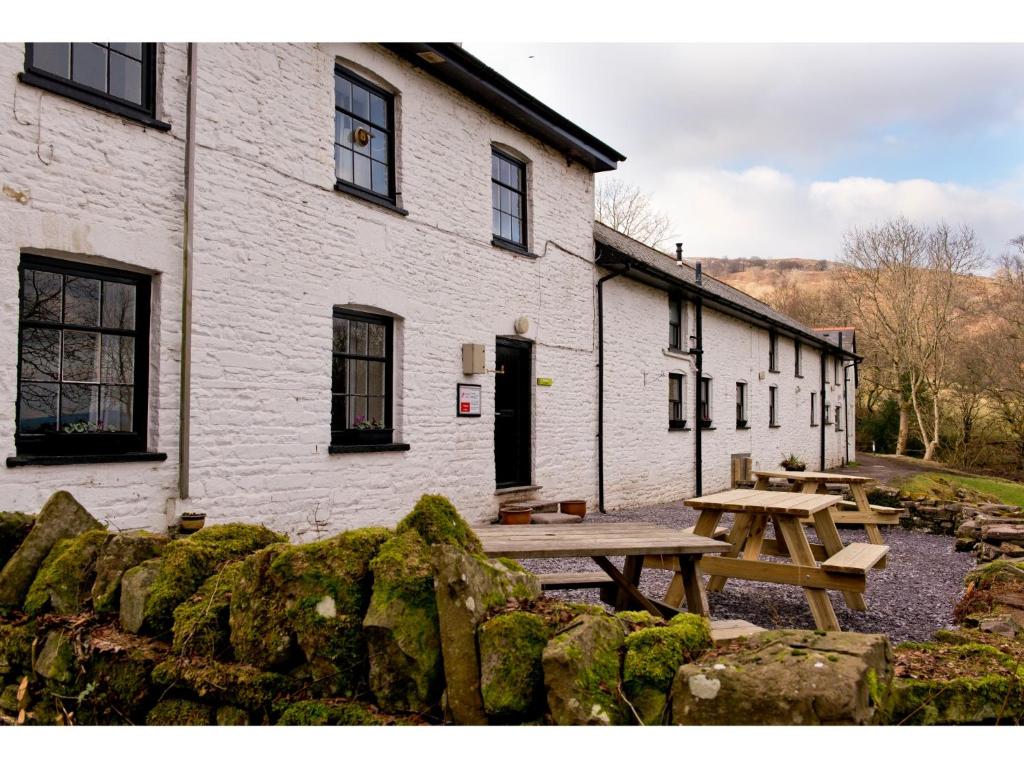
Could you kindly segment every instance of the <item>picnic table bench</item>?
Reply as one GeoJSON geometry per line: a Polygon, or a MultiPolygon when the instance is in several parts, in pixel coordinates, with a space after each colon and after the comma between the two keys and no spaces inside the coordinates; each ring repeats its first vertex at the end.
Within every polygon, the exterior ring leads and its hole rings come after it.
{"type": "MultiPolygon", "coordinates": [[[[708,590],[721,590],[729,577],[803,586],[817,628],[824,630],[840,630],[839,624],[826,589],[841,590],[847,603],[854,610],[865,610],[866,572],[888,553],[887,545],[858,543],[843,546],[831,512],[842,498],[836,495],[738,489],[687,500],[686,504],[701,511],[693,533],[705,537],[715,531],[723,513],[735,512],[735,522],[728,536],[729,551],[720,556],[704,558],[702,569],[711,576],[708,590]],[[804,528],[805,521],[814,526],[821,544],[813,545],[807,540],[804,528]],[[792,562],[784,563],[759,560],[762,554],[787,558],[792,562]],[[766,540],[765,531],[770,518],[778,538],[766,540]]],[[[665,599],[671,604],[683,587],[681,577],[677,573],[665,599]]],[[[649,554],[645,566],[675,569],[668,561],[649,554]]]]}
{"type": "Polygon", "coordinates": [[[600,568],[602,573],[545,574],[541,576],[543,587],[578,588],[593,586],[613,586],[615,590],[614,606],[620,610],[636,605],[655,615],[668,617],[679,613],[685,600],[686,611],[708,616],[709,610],[701,568],[702,555],[729,551],[729,543],[667,527],[644,523],[605,523],[568,526],[486,526],[473,529],[489,557],[508,557],[516,559],[551,558],[591,558],[600,568]],[[657,557],[659,562],[671,562],[681,582],[679,593],[674,602],[656,599],[643,594],[639,589],[640,576],[650,557],[657,557]],[[608,558],[622,555],[626,560],[621,572],[608,558]]]}

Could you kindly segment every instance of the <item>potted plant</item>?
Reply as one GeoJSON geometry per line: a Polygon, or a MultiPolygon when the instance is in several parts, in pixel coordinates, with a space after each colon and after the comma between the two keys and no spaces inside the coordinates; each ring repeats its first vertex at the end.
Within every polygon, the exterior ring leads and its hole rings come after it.
{"type": "Polygon", "coordinates": [[[790,454],[789,456],[784,457],[780,464],[782,468],[788,471],[806,471],[806,463],[794,454],[790,454]]]}
{"type": "Polygon", "coordinates": [[[711,428],[712,422],[710,419],[700,419],[700,429],[707,429],[711,428]]]}
{"type": "Polygon", "coordinates": [[[517,503],[509,503],[511,504],[502,505],[499,509],[500,524],[505,525],[531,524],[533,507],[529,504],[517,503]]]}
{"type": "Polygon", "coordinates": [[[746,428],[747,424],[747,420],[745,419],[737,419],[736,426],[738,429],[742,429],[746,428]]]}
{"type": "Polygon", "coordinates": [[[346,444],[379,445],[392,443],[393,429],[387,427],[382,420],[357,417],[352,428],[341,430],[341,443],[346,444]]]}

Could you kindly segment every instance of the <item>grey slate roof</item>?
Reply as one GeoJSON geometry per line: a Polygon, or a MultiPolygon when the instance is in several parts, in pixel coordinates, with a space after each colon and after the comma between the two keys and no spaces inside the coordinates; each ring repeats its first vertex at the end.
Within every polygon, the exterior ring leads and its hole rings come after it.
{"type": "MultiPolygon", "coordinates": [[[[826,346],[836,347],[838,339],[836,333],[831,337],[825,333],[811,328],[761,302],[748,294],[706,274],[702,274],[702,282],[698,286],[695,268],[687,264],[678,265],[675,258],[631,238],[595,220],[594,225],[594,235],[597,242],[624,255],[649,266],[664,274],[665,278],[701,293],[712,301],[717,298],[742,309],[794,334],[819,340],[826,346]]],[[[850,346],[844,334],[844,351],[850,354],[850,346]]]]}

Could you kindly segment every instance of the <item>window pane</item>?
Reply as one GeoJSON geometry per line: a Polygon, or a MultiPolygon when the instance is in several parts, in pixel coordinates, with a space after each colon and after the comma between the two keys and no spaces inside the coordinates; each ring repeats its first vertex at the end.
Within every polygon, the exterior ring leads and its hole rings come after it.
{"type": "Polygon", "coordinates": [[[366,383],[367,362],[364,360],[350,360],[348,368],[349,374],[349,385],[348,392],[351,394],[363,395],[367,394],[366,383]]]}
{"type": "Polygon", "coordinates": [[[343,395],[336,395],[332,397],[331,426],[332,431],[347,429],[346,397],[343,395]]]}
{"type": "Polygon", "coordinates": [[[520,220],[514,217],[512,220],[511,241],[518,243],[522,243],[521,224],[520,220]]]}
{"type": "Polygon", "coordinates": [[[352,118],[340,112],[335,111],[335,143],[342,146],[350,148],[352,145],[352,135],[353,123],[352,118]]]}
{"type": "Polygon", "coordinates": [[[511,169],[510,164],[506,160],[502,159],[500,161],[500,180],[502,183],[507,185],[511,183],[510,179],[511,169]]]}
{"type": "Polygon", "coordinates": [[[500,170],[499,165],[500,161],[497,155],[492,154],[492,179],[496,180],[500,178],[500,170]]]}
{"type": "Polygon", "coordinates": [[[506,239],[511,239],[511,217],[505,213],[501,213],[501,236],[506,239]]]}
{"type": "Polygon", "coordinates": [[[135,328],[135,300],[136,286],[122,283],[104,281],[103,286],[102,326],[106,328],[113,328],[131,330],[135,328]]]}
{"type": "Polygon", "coordinates": [[[365,397],[355,397],[349,396],[349,428],[358,428],[360,424],[366,421],[367,411],[367,403],[365,397]]]}
{"type": "Polygon", "coordinates": [[[70,78],[70,43],[34,43],[32,49],[32,63],[34,67],[64,78],[70,78]]]}
{"type": "Polygon", "coordinates": [[[496,184],[492,183],[492,208],[498,208],[500,204],[500,187],[496,184]]]}
{"type": "Polygon", "coordinates": [[[72,80],[85,86],[102,91],[107,91],[107,50],[92,43],[73,43],[72,70],[72,80]]]}
{"type": "Polygon", "coordinates": [[[370,155],[372,159],[386,163],[388,159],[388,134],[375,129],[371,138],[370,147],[370,155]]]}
{"type": "Polygon", "coordinates": [[[28,329],[22,330],[21,341],[21,380],[54,381],[59,380],[60,338],[60,330],[28,329]]]}
{"type": "Polygon", "coordinates": [[[518,189],[520,186],[520,169],[513,164],[509,164],[509,177],[511,186],[512,186],[518,189]]]}
{"type": "Polygon", "coordinates": [[[335,90],[336,106],[347,111],[352,111],[352,104],[351,85],[348,80],[338,75],[335,75],[335,90]]]}
{"type": "Polygon", "coordinates": [[[670,378],[670,398],[673,400],[680,400],[680,380],[675,378],[670,378]]]}
{"type": "Polygon", "coordinates": [[[384,381],[384,373],[385,367],[384,363],[378,362],[370,362],[367,364],[368,376],[368,383],[367,390],[368,394],[382,396],[385,394],[384,381]]]}
{"type": "Polygon", "coordinates": [[[62,279],[59,274],[35,270],[25,270],[23,281],[23,293],[21,301],[21,317],[25,319],[48,322],[60,322],[61,314],[61,297],[62,279]]]}
{"type": "Polygon", "coordinates": [[[353,83],[352,88],[352,112],[358,117],[368,120],[370,116],[369,113],[369,94],[367,90],[353,83]]]}
{"type": "Polygon", "coordinates": [[[135,339],[132,337],[103,334],[102,339],[101,364],[101,382],[107,384],[132,384],[134,380],[134,353],[135,339]]]}
{"type": "Polygon", "coordinates": [[[345,318],[333,317],[333,352],[338,353],[344,353],[348,351],[348,344],[349,320],[345,318]]]}
{"type": "Polygon", "coordinates": [[[109,432],[132,432],[132,415],[134,391],[132,386],[103,386],[101,390],[100,411],[97,425],[98,431],[109,432]]]}
{"type": "Polygon", "coordinates": [[[362,355],[366,355],[367,333],[367,323],[353,320],[350,324],[349,352],[353,354],[362,355]]]}
{"type": "Polygon", "coordinates": [[[384,100],[378,96],[370,94],[370,120],[373,124],[383,128],[388,128],[386,104],[384,100]]]}
{"type": "Polygon", "coordinates": [[[509,205],[508,212],[516,216],[521,218],[522,213],[521,210],[521,197],[518,193],[510,192],[509,195],[509,205]]]}
{"type": "Polygon", "coordinates": [[[67,275],[65,279],[64,306],[64,323],[92,326],[98,326],[99,322],[100,298],[100,280],[67,275]]]}
{"type": "Polygon", "coordinates": [[[371,189],[371,176],[370,161],[368,157],[356,153],[353,157],[353,180],[356,185],[367,189],[371,189]]]}
{"type": "Polygon", "coordinates": [[[384,357],[385,351],[385,325],[378,323],[370,323],[368,326],[368,355],[380,357],[384,357]]]}
{"type": "Polygon", "coordinates": [[[137,104],[142,104],[142,66],[140,62],[112,52],[110,56],[110,79],[109,94],[137,104]]]}
{"type": "Polygon", "coordinates": [[[372,136],[373,132],[367,124],[358,121],[354,121],[353,126],[353,133],[352,146],[355,151],[363,155],[369,156],[370,152],[370,144],[372,140],[372,136]],[[365,132],[365,136],[369,137],[365,143],[361,144],[359,140],[360,131],[365,132]]]}
{"type": "Polygon", "coordinates": [[[99,382],[100,334],[96,333],[77,331],[65,331],[63,336],[62,381],[85,382],[99,382]]]}
{"type": "Polygon", "coordinates": [[[45,384],[22,382],[19,410],[19,432],[29,434],[53,432],[57,430],[57,408],[58,384],[45,384]]]}
{"type": "Polygon", "coordinates": [[[347,377],[346,373],[348,360],[342,356],[334,355],[332,362],[332,392],[339,394],[346,393],[347,377]]]}
{"type": "Polygon", "coordinates": [[[502,212],[509,213],[511,212],[511,205],[510,198],[511,192],[505,188],[500,188],[500,201],[499,208],[502,212]]]}
{"type": "Polygon", "coordinates": [[[492,210],[492,234],[495,235],[500,236],[501,231],[500,228],[500,215],[499,211],[495,209],[496,210],[492,210]]]}
{"type": "Polygon", "coordinates": [[[96,431],[99,419],[98,406],[98,385],[75,385],[62,385],[60,423],[62,431],[69,432],[92,432],[96,431]]]}
{"type": "Polygon", "coordinates": [[[336,163],[336,177],[340,180],[352,183],[353,178],[353,155],[352,151],[341,147],[335,147],[336,163]]]}
{"type": "Polygon", "coordinates": [[[388,195],[389,191],[388,168],[385,164],[377,162],[372,162],[372,191],[379,194],[388,195]]]}
{"type": "Polygon", "coordinates": [[[142,43],[108,43],[109,47],[114,50],[136,59],[141,59],[142,55],[142,43]]]}
{"type": "Polygon", "coordinates": [[[384,397],[369,397],[368,420],[378,428],[383,428],[387,426],[384,416],[384,397]]]}

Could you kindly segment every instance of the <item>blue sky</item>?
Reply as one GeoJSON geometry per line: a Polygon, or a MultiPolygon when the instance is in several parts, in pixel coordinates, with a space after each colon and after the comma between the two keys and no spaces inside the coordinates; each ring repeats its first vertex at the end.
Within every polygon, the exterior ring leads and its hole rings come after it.
{"type": "Polygon", "coordinates": [[[647,191],[671,220],[691,256],[836,258],[843,231],[903,214],[926,225],[941,220],[974,226],[989,255],[998,256],[1010,238],[1024,230],[1024,44],[622,44],[614,43],[526,44],[465,42],[465,48],[629,157],[615,174],[647,191]]]}

